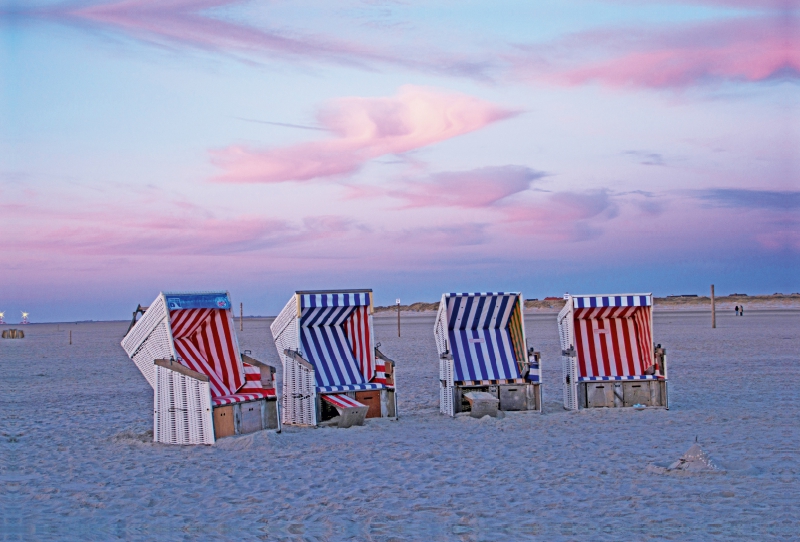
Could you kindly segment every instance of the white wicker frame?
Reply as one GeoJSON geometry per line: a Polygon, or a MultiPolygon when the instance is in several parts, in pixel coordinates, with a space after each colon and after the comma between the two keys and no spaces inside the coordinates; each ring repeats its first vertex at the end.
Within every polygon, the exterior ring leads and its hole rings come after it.
{"type": "Polygon", "coordinates": [[[314,370],[286,354],[287,351],[299,352],[299,335],[300,297],[295,294],[287,303],[270,327],[283,367],[282,399],[282,423],[295,425],[312,426],[317,425],[316,407],[317,397],[314,370]]]}
{"type": "Polygon", "coordinates": [[[158,365],[154,365],[156,377],[154,413],[154,442],[182,445],[199,444],[213,444],[215,441],[210,390],[208,382],[158,365]]]}
{"type": "MultiPolygon", "coordinates": [[[[454,379],[454,361],[452,355],[449,351],[448,338],[447,309],[447,293],[442,295],[434,326],[434,335],[439,358],[440,394],[440,412],[451,417],[455,416],[456,405],[455,401],[456,391],[460,386],[456,385],[454,379]]],[[[542,373],[540,367],[540,377],[538,383],[527,383],[526,386],[537,386],[539,391],[537,408],[539,412],[543,413],[542,373]]],[[[525,335],[524,310],[524,297],[519,293],[519,299],[521,311],[523,343],[527,349],[527,342],[525,335]]],[[[534,361],[534,354],[528,349],[526,353],[529,363],[534,361]]]]}
{"type": "Polygon", "coordinates": [[[558,322],[562,361],[562,378],[563,402],[565,410],[578,410],[578,398],[577,381],[578,375],[576,354],[574,346],[574,338],[573,305],[571,296],[558,315],[558,322]]]}
{"type": "Polygon", "coordinates": [[[169,317],[164,294],[162,292],[145,312],[141,319],[137,322],[124,338],[121,345],[153,389],[156,387],[156,373],[153,361],[157,359],[173,359],[177,357],[174,349],[169,317]]]}

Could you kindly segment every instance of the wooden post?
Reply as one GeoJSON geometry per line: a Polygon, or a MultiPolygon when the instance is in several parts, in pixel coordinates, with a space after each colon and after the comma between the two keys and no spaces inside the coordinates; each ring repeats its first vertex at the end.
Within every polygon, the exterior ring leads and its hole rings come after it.
{"type": "Polygon", "coordinates": [[[397,309],[397,325],[398,337],[402,336],[401,335],[400,320],[400,299],[396,299],[397,309]]]}
{"type": "Polygon", "coordinates": [[[712,324],[712,328],[716,328],[716,324],[715,301],[715,289],[713,283],[711,286],[711,306],[712,324]]]}
{"type": "Polygon", "coordinates": [[[240,331],[243,331],[243,303],[240,303],[240,331]]]}
{"type": "Polygon", "coordinates": [[[72,332],[73,331],[69,330],[69,345],[72,345],[72,332]]]}

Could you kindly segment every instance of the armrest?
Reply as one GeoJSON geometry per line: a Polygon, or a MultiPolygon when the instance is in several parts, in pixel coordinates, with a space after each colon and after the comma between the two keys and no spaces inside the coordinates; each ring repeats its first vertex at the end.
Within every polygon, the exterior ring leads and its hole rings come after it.
{"type": "Polygon", "coordinates": [[[285,355],[298,363],[305,368],[309,370],[314,371],[315,369],[313,365],[302,357],[299,353],[293,350],[285,349],[284,352],[285,355]]]}
{"type": "Polygon", "coordinates": [[[205,382],[210,381],[208,376],[190,369],[173,360],[160,359],[153,361],[155,365],[165,368],[184,375],[191,378],[205,382]]]}
{"type": "Polygon", "coordinates": [[[255,359],[245,354],[242,354],[242,358],[243,362],[247,363],[250,365],[261,368],[269,368],[274,372],[276,369],[276,367],[272,365],[266,363],[255,359]]]}
{"type": "Polygon", "coordinates": [[[395,362],[391,359],[386,356],[376,347],[375,348],[375,354],[376,358],[380,359],[394,366],[395,362]]]}
{"type": "Polygon", "coordinates": [[[242,354],[242,361],[250,366],[258,368],[260,373],[260,380],[261,384],[264,389],[271,389],[274,387],[275,381],[274,375],[276,371],[275,367],[255,359],[245,354],[242,354]]]}

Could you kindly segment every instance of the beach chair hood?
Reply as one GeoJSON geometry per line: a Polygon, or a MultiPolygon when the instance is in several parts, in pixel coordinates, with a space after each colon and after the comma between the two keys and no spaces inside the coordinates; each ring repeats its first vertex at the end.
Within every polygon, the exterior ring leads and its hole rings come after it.
{"type": "Polygon", "coordinates": [[[522,323],[522,298],[520,293],[452,293],[444,294],[441,301],[435,331],[437,339],[446,338],[445,349],[453,356],[454,381],[509,380],[521,378],[520,363],[527,361],[524,330],[522,323]]]}
{"type": "Polygon", "coordinates": [[[354,292],[350,293],[297,293],[299,321],[300,353],[315,367],[316,385],[323,390],[353,387],[360,387],[372,380],[376,372],[369,321],[371,302],[371,292],[354,292]]]}

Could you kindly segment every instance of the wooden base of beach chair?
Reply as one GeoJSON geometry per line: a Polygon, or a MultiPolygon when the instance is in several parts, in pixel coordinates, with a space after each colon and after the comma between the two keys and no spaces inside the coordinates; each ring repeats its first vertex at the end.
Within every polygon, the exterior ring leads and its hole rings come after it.
{"type": "Polygon", "coordinates": [[[499,400],[498,410],[507,411],[542,411],[542,402],[541,385],[537,383],[522,383],[520,384],[506,384],[482,386],[461,386],[457,385],[453,388],[442,388],[442,393],[440,399],[448,399],[451,392],[453,396],[453,408],[455,413],[472,411],[472,407],[466,395],[473,392],[486,392],[499,400]]]}
{"type": "Polygon", "coordinates": [[[278,417],[278,405],[276,400],[261,399],[259,400],[214,407],[212,412],[214,424],[214,431],[216,439],[237,435],[241,435],[264,430],[279,430],[278,417]]]}
{"type": "Polygon", "coordinates": [[[494,417],[496,417],[498,412],[499,400],[496,396],[487,392],[474,391],[463,394],[470,406],[470,416],[476,418],[481,418],[487,415],[494,417]]]}
{"type": "Polygon", "coordinates": [[[368,408],[365,418],[377,418],[381,417],[381,390],[370,390],[368,391],[363,391],[355,392],[355,400],[360,403],[365,404],[368,408]]]}
{"type": "Polygon", "coordinates": [[[628,381],[578,382],[578,389],[579,404],[581,408],[610,408],[631,407],[637,404],[641,404],[650,407],[668,407],[667,396],[667,385],[666,381],[649,380],[635,381],[628,381]]]}
{"type": "Polygon", "coordinates": [[[363,425],[365,419],[368,411],[369,407],[344,394],[337,394],[335,395],[323,395],[322,400],[335,407],[339,414],[338,428],[347,428],[356,425],[363,425]]]}

